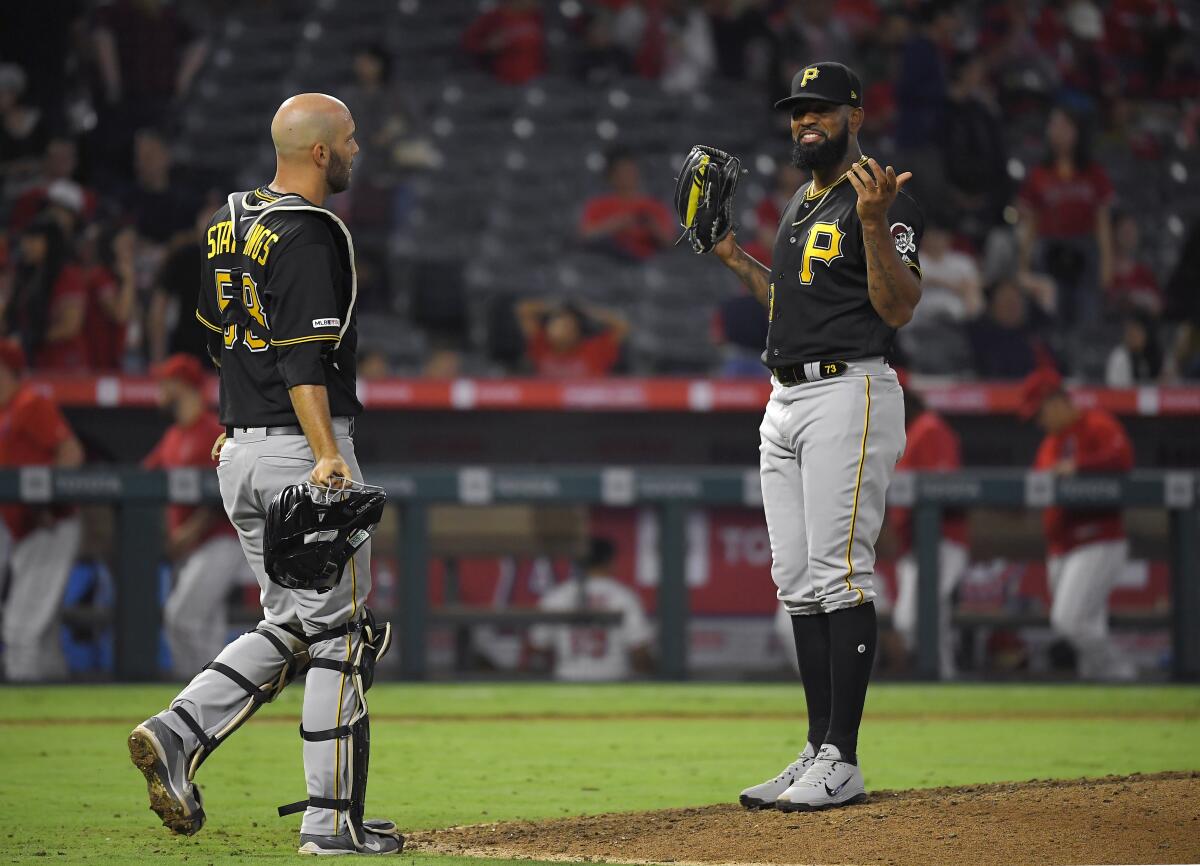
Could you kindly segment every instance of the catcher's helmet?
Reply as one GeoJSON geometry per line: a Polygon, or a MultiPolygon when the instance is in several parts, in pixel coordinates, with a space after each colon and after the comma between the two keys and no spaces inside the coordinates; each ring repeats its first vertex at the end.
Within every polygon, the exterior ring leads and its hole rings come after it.
{"type": "Polygon", "coordinates": [[[381,518],[387,497],[382,488],[349,482],[341,489],[318,487],[309,483],[291,485],[282,489],[270,503],[267,514],[264,543],[264,565],[269,578],[275,583],[290,589],[305,589],[323,593],[335,587],[341,578],[346,563],[369,538],[381,518]]]}

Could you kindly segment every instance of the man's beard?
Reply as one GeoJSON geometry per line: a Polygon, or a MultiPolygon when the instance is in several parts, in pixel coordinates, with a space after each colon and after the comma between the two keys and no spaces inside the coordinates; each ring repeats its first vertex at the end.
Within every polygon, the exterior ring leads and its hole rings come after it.
{"type": "Polygon", "coordinates": [[[351,163],[342,159],[339,154],[331,149],[330,154],[330,161],[325,174],[326,183],[331,193],[339,193],[345,191],[350,183],[351,163]]]}
{"type": "Polygon", "coordinates": [[[798,140],[794,141],[792,152],[792,163],[794,167],[809,171],[820,170],[833,167],[841,163],[847,153],[849,141],[847,122],[838,136],[825,138],[815,144],[803,144],[798,140]]]}

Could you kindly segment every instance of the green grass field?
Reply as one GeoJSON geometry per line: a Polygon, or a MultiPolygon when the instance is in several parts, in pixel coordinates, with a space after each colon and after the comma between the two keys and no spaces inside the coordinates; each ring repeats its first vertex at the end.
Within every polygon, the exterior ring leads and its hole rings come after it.
{"type": "MultiPolygon", "coordinates": [[[[778,771],[802,744],[801,691],[793,685],[383,685],[371,690],[373,748],[368,814],[393,817],[406,829],[566,815],[700,805],[734,800],[739,790],[778,771]]],[[[277,819],[274,807],[305,796],[296,727],[302,691],[294,688],[265,709],[207,761],[200,775],[209,819],[203,832],[189,840],[170,836],[147,808],[142,777],[128,762],[124,739],[132,725],[161,708],[174,693],[173,687],[80,686],[0,689],[0,862],[131,864],[182,860],[190,864],[300,861],[294,852],[300,818],[277,819]]],[[[871,688],[859,754],[869,788],[882,789],[1200,769],[1200,690],[1194,687],[926,686],[884,684],[871,688]]],[[[440,866],[483,861],[406,854],[405,859],[440,866]]]]}

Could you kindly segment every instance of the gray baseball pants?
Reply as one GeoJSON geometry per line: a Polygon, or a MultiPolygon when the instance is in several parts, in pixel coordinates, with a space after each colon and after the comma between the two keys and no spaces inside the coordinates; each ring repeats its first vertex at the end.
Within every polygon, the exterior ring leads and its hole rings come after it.
{"type": "MultiPolygon", "coordinates": [[[[304,435],[267,435],[266,428],[235,428],[235,435],[224,444],[217,470],[224,507],[240,538],[242,549],[259,585],[265,621],[255,630],[241,636],[221,650],[212,666],[200,672],[158,718],[182,737],[187,754],[195,754],[204,741],[177,709],[182,709],[209,740],[204,755],[231,734],[266,700],[272,699],[291,677],[287,653],[349,663],[358,649],[361,633],[350,633],[308,644],[301,636],[310,637],[360,619],[371,587],[370,543],[365,543],[347,566],[340,583],[328,593],[283,588],[269,581],[263,565],[263,542],[267,507],[282,487],[306,481],[316,461],[304,435]],[[259,689],[259,700],[245,686],[259,689]]],[[[335,670],[314,667],[307,672],[301,723],[304,731],[323,731],[350,723],[361,701],[350,676],[335,670]]],[[[303,760],[308,795],[333,799],[350,798],[350,740],[303,741],[303,760]]],[[[346,811],[311,807],[304,812],[301,833],[329,836],[346,828],[346,811]]],[[[356,480],[363,480],[354,453],[350,420],[339,418],[333,420],[339,450],[356,480]]]]}
{"type": "Polygon", "coordinates": [[[874,599],[875,545],[884,517],[886,489],[906,443],[902,391],[894,372],[881,358],[851,362],[842,376],[783,387],[776,379],[760,430],[760,474],[766,521],[772,550],[772,575],[779,597],[791,615],[817,614],[860,605],[874,599]]]}

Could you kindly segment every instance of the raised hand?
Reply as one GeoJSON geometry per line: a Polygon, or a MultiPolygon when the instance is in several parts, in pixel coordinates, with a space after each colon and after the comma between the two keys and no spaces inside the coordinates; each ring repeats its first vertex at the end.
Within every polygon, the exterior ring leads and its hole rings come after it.
{"type": "Polygon", "coordinates": [[[865,223],[873,221],[885,222],[888,210],[895,199],[899,191],[913,176],[911,172],[904,172],[898,176],[892,166],[887,166],[885,170],[872,158],[864,164],[854,164],[846,176],[858,195],[857,212],[861,221],[865,223]]]}

